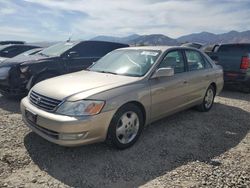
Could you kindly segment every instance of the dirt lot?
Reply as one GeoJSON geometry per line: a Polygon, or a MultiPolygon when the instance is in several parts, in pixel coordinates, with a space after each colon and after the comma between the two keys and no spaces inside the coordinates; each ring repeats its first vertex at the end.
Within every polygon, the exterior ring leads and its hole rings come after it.
{"type": "Polygon", "coordinates": [[[225,91],[217,98],[213,109],[207,113],[201,113],[191,109],[164,119],[146,127],[138,143],[131,148],[123,151],[119,151],[109,148],[104,144],[98,144],[74,148],[65,148],[50,143],[28,130],[21,120],[18,102],[7,100],[0,96],[0,187],[123,187],[228,187],[250,187],[250,95],[235,92],[225,91]]]}

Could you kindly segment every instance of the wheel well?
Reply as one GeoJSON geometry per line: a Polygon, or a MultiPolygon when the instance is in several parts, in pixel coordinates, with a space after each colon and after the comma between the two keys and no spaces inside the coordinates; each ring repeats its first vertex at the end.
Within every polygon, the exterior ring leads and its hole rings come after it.
{"type": "Polygon", "coordinates": [[[146,118],[146,111],[144,107],[140,102],[136,101],[132,101],[128,102],[122,105],[123,106],[129,104],[133,104],[140,108],[141,111],[143,115],[144,122],[145,124],[146,118]]]}
{"type": "Polygon", "coordinates": [[[215,91],[216,94],[217,89],[216,85],[213,81],[213,83],[209,84],[214,87],[215,91]]]}

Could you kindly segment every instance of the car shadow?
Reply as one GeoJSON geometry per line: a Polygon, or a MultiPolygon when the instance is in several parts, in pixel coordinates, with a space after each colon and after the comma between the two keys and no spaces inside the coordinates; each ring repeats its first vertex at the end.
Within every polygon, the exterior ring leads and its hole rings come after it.
{"type": "Polygon", "coordinates": [[[65,148],[48,142],[32,132],[26,135],[24,139],[25,146],[30,156],[34,162],[40,169],[45,171],[51,176],[69,186],[78,187],[137,187],[165,174],[170,171],[189,162],[198,160],[210,164],[210,160],[220,155],[239,144],[248,132],[250,128],[250,113],[239,108],[223,105],[216,102],[213,108],[209,113],[201,113],[191,109],[163,119],[152,124],[146,127],[141,137],[135,145],[128,149],[121,151],[109,148],[104,144],[97,144],[73,148],[65,148]]]}
{"type": "Polygon", "coordinates": [[[219,96],[232,99],[242,100],[249,101],[250,103],[250,94],[244,93],[236,90],[224,89],[219,96]]]}
{"type": "Polygon", "coordinates": [[[12,113],[21,113],[20,110],[20,99],[9,99],[5,97],[0,94],[0,111],[2,108],[2,110],[12,113]]]}

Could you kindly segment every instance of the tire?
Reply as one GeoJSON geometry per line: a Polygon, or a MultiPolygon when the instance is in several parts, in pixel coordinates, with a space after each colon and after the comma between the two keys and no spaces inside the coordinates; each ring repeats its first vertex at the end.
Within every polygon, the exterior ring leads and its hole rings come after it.
{"type": "Polygon", "coordinates": [[[131,147],[138,139],[143,129],[144,123],[143,115],[139,107],[131,103],[130,103],[123,106],[117,111],[113,117],[109,126],[106,142],[109,146],[119,149],[125,149],[131,147]]]}
{"type": "Polygon", "coordinates": [[[215,88],[211,85],[210,85],[207,90],[202,103],[201,104],[197,106],[197,109],[202,112],[208,112],[212,107],[214,102],[215,94],[215,88]]]}

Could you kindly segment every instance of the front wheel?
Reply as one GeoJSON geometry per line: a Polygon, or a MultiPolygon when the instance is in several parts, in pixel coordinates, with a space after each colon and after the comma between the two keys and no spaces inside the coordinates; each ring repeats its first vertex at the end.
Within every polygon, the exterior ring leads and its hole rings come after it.
{"type": "Polygon", "coordinates": [[[114,116],[110,124],[106,141],[108,144],[119,149],[125,149],[133,145],[138,139],[142,131],[143,126],[144,122],[142,113],[140,109],[140,108],[133,104],[127,104],[119,109],[114,116]]]}
{"type": "Polygon", "coordinates": [[[212,107],[214,102],[215,94],[215,88],[211,85],[210,85],[207,90],[202,103],[201,104],[197,106],[198,110],[202,112],[206,112],[210,110],[212,107]]]}

